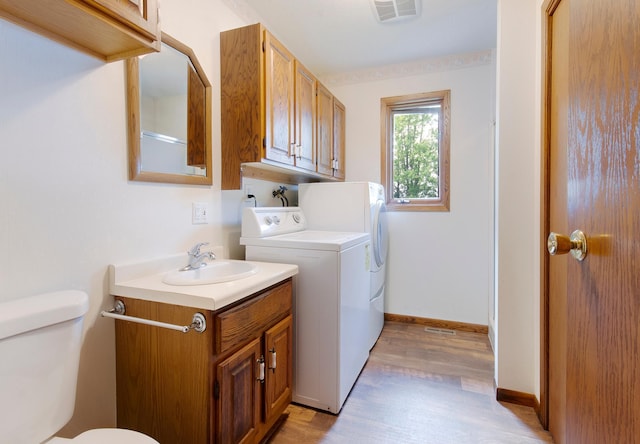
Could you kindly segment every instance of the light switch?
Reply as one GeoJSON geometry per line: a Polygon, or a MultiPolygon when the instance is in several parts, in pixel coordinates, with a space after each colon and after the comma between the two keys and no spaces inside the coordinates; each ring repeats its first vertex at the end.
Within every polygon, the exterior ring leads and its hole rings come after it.
{"type": "Polygon", "coordinates": [[[208,224],[208,213],[209,211],[207,203],[201,202],[194,202],[192,205],[192,224],[208,224]]]}

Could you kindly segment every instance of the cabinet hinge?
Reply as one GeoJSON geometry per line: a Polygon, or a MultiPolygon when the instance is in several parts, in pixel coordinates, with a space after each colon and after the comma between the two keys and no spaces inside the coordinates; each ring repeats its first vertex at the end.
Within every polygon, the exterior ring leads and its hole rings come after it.
{"type": "Polygon", "coordinates": [[[219,399],[220,393],[220,389],[219,382],[217,381],[215,381],[213,389],[213,395],[215,400],[219,399]]]}
{"type": "Polygon", "coordinates": [[[262,51],[265,52],[266,50],[266,43],[263,39],[262,44],[262,51]]]}

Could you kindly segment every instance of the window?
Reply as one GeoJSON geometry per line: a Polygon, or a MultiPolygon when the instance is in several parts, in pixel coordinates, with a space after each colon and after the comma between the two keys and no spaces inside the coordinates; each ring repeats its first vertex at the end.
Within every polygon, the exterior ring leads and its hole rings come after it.
{"type": "Polygon", "coordinates": [[[393,211],[449,211],[449,155],[450,133],[450,90],[385,98],[381,98],[381,128],[382,146],[381,161],[382,181],[386,191],[387,209],[393,211]]]}

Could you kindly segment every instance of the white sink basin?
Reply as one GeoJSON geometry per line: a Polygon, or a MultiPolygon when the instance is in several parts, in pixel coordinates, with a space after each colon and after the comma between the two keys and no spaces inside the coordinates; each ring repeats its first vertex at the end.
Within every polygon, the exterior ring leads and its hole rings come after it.
{"type": "Polygon", "coordinates": [[[184,286],[193,285],[204,285],[232,281],[245,278],[255,274],[258,271],[256,265],[250,262],[230,260],[214,260],[203,267],[198,269],[185,271],[172,271],[165,274],[163,278],[163,282],[170,285],[184,286]]]}

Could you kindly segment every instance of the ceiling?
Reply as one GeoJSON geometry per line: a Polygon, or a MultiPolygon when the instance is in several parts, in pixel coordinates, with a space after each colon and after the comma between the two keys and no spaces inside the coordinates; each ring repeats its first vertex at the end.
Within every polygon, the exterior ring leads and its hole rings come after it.
{"type": "Polygon", "coordinates": [[[496,8],[497,0],[419,0],[422,14],[410,19],[380,23],[375,16],[371,0],[224,0],[237,10],[241,8],[246,19],[261,22],[300,60],[317,76],[328,76],[389,65],[490,50],[496,47],[497,17],[496,8]]]}

